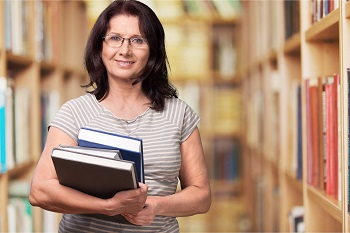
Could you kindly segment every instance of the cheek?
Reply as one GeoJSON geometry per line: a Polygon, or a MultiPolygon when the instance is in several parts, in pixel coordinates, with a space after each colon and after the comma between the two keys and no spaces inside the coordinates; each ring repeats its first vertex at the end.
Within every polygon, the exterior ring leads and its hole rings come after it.
{"type": "Polygon", "coordinates": [[[111,59],[109,58],[113,58],[114,55],[112,51],[107,48],[106,49],[104,44],[101,52],[101,57],[105,65],[107,61],[111,59]]]}

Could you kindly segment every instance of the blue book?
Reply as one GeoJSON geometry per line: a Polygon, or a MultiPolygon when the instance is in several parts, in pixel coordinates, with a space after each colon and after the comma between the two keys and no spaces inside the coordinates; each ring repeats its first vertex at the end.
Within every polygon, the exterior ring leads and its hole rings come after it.
{"type": "Polygon", "coordinates": [[[5,109],[6,97],[6,92],[7,82],[6,78],[2,77],[0,77],[0,173],[2,173],[6,172],[6,123],[6,113],[5,109]]]}
{"type": "Polygon", "coordinates": [[[78,137],[78,144],[79,146],[95,148],[110,149],[117,149],[121,152],[122,159],[134,162],[136,168],[138,180],[140,182],[145,183],[144,172],[144,167],[143,150],[142,139],[126,136],[104,131],[97,130],[89,128],[84,127],[79,130],[78,137]]]}

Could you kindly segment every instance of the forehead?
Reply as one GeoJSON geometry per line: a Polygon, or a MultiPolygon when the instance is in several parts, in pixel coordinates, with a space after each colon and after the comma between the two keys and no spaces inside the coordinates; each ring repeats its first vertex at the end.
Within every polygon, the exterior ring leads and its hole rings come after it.
{"type": "Polygon", "coordinates": [[[107,30],[108,33],[129,34],[132,34],[137,35],[141,34],[139,28],[139,21],[138,17],[125,15],[118,15],[113,17],[112,17],[109,22],[109,26],[107,30]]]}

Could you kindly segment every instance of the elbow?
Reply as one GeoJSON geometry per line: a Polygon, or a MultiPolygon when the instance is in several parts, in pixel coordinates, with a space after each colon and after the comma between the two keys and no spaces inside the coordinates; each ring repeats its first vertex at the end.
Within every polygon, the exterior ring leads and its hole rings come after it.
{"type": "Polygon", "coordinates": [[[200,211],[199,209],[200,214],[204,214],[208,212],[210,210],[211,204],[211,195],[210,188],[205,194],[203,197],[201,208],[200,211]]]}
{"type": "Polygon", "coordinates": [[[33,197],[32,192],[29,196],[29,203],[33,206],[38,206],[38,203],[34,196],[33,197]]]}
{"type": "Polygon", "coordinates": [[[36,196],[35,198],[35,194],[31,191],[29,197],[29,203],[33,206],[38,206],[38,202],[36,196]]]}
{"type": "Polygon", "coordinates": [[[39,191],[39,187],[37,187],[32,183],[31,185],[29,197],[29,203],[33,206],[39,206],[40,202],[39,198],[40,196],[39,191]]]}

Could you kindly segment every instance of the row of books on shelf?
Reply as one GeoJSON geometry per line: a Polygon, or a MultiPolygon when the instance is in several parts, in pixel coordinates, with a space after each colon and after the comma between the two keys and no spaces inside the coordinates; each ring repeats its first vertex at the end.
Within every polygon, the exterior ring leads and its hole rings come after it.
{"type": "Polygon", "coordinates": [[[209,88],[197,82],[186,81],[188,82],[174,82],[174,84],[177,89],[180,98],[187,102],[189,105],[202,119],[200,127],[210,128],[210,132],[213,132],[217,135],[237,135],[241,131],[242,113],[241,109],[242,103],[242,98],[240,88],[228,85],[215,85],[209,88]],[[221,122],[219,124],[215,122],[221,122]]]}
{"type": "Polygon", "coordinates": [[[30,127],[28,124],[30,117],[30,101],[31,95],[30,90],[24,87],[14,87],[11,79],[4,77],[0,77],[0,173],[5,172],[9,169],[13,168],[16,164],[22,164],[28,161],[30,157],[30,143],[28,139],[30,136],[30,127]]]}
{"type": "Polygon", "coordinates": [[[289,38],[296,33],[300,31],[300,2],[298,1],[284,1],[284,7],[285,15],[284,13],[285,25],[285,38],[287,39],[289,38]]]}
{"type": "MultiPolygon", "coordinates": [[[[33,214],[34,210],[30,203],[28,198],[30,190],[30,182],[23,180],[14,180],[10,181],[8,189],[8,195],[9,197],[7,205],[7,220],[8,232],[34,232],[34,219],[33,214]]],[[[45,233],[53,232],[57,232],[58,228],[58,218],[57,214],[49,211],[43,210],[42,221],[42,232],[45,233]]]]}
{"type": "Polygon", "coordinates": [[[32,55],[31,52],[35,52],[35,58],[40,61],[41,60],[53,61],[58,59],[60,51],[58,47],[59,41],[59,19],[58,1],[48,1],[44,0],[31,2],[29,1],[14,1],[6,0],[4,3],[4,9],[3,20],[5,28],[4,37],[6,50],[10,51],[14,54],[19,55],[32,55]],[[34,32],[35,38],[30,38],[31,34],[31,25],[34,25],[34,32]],[[31,12],[33,8],[31,4],[34,4],[35,12],[31,12]],[[30,44],[33,41],[35,41],[35,46],[30,44]],[[33,46],[36,48],[33,50],[33,46]]]}
{"type": "Polygon", "coordinates": [[[150,0],[145,2],[161,17],[159,18],[171,19],[184,17],[188,15],[193,17],[197,17],[207,19],[213,19],[220,18],[224,19],[229,20],[237,19],[241,13],[242,9],[240,1],[234,0],[221,0],[199,1],[177,1],[167,2],[160,0],[150,0]]]}
{"type": "MultiPolygon", "coordinates": [[[[300,31],[300,1],[291,1],[289,0],[284,2],[285,20],[285,31],[286,29],[285,35],[286,39],[290,38],[291,36],[300,31]]],[[[311,23],[315,23],[325,17],[331,12],[339,7],[339,2],[341,1],[335,0],[311,0],[310,5],[311,23]]]]}
{"type": "MultiPolygon", "coordinates": [[[[144,176],[143,153],[142,139],[140,139],[88,128],[80,128],[78,136],[78,146],[59,145],[52,150],[51,156],[58,178],[60,184],[100,198],[110,198],[120,191],[132,189],[139,187],[139,182],[145,183],[144,176]]],[[[30,191],[30,181],[14,180],[9,183],[8,220],[9,232],[33,232],[33,209],[29,203],[28,198],[30,191]]],[[[57,215],[52,212],[45,210],[43,216],[43,232],[52,232],[57,231],[57,215]]],[[[106,220],[128,223],[121,215],[115,216],[109,216],[97,214],[87,214],[106,220]]]]}
{"type": "Polygon", "coordinates": [[[241,154],[240,147],[240,143],[238,139],[228,138],[218,138],[214,140],[214,157],[213,161],[214,165],[213,178],[216,180],[228,180],[232,181],[240,179],[240,152],[241,154]]]}
{"type": "Polygon", "coordinates": [[[235,77],[237,70],[237,53],[238,55],[236,39],[235,28],[234,24],[222,25],[209,25],[205,22],[197,21],[190,21],[185,24],[164,23],[164,29],[168,37],[167,44],[166,44],[171,70],[171,77],[175,79],[179,79],[206,80],[212,78],[211,70],[212,70],[223,80],[231,80],[235,77]]]}
{"type": "Polygon", "coordinates": [[[318,22],[321,19],[325,17],[331,12],[336,9],[339,8],[339,2],[341,1],[335,0],[311,0],[311,17],[312,23],[318,22]]]}
{"type": "MultiPolygon", "coordinates": [[[[27,139],[30,138],[31,124],[29,124],[31,117],[31,111],[30,107],[31,97],[31,91],[29,88],[21,86],[15,86],[12,78],[0,77],[0,157],[0,172],[5,172],[13,168],[17,165],[23,164],[30,161],[31,142],[27,139]]],[[[55,90],[42,90],[41,94],[40,109],[41,134],[42,148],[45,142],[48,130],[48,125],[60,106],[60,94],[55,90]]]]}
{"type": "Polygon", "coordinates": [[[340,121],[340,78],[338,72],[332,75],[305,79],[306,113],[306,118],[307,132],[306,136],[307,148],[307,182],[308,184],[326,191],[326,194],[332,196],[336,199],[341,200],[340,181],[341,176],[340,171],[341,158],[340,141],[341,127],[339,127],[340,121]]]}

